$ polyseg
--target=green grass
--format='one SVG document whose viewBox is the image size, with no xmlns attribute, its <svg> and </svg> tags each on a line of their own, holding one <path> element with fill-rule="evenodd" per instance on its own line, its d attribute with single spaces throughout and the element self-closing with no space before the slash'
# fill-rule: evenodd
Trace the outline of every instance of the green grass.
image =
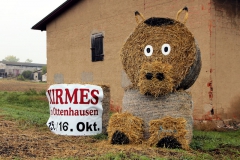
<svg viewBox="0 0 240 160">
<path fill-rule="evenodd" d="M 236 147 L 240 147 L 240 130 L 234 131 L 221 132 L 211 131 L 196 131 L 196 129 L 193 133 L 194 136 L 193 137 L 192 143 L 190 144 L 191 148 L 197 150 L 197 149 L 205 151 L 213 150 L 223 146 L 230 145 Z"/>
<path fill-rule="evenodd" d="M 118 153 L 108 153 L 101 156 L 95 157 L 87 158 L 87 160 L 152 160 L 153 158 L 150 158 L 144 155 L 140 155 L 133 153 L 126 153 L 121 151 Z M 168 160 L 165 158 L 155 158 L 153 159 L 156 160 Z"/>
<path fill-rule="evenodd" d="M 234 131 L 216 132 L 218 131 L 196 131 L 196 129 L 193 133 L 193 138 L 190 147 L 196 151 L 209 155 L 214 156 L 214 159 L 233 159 L 240 160 L 240 130 Z M 211 158 L 206 158 L 209 159 Z"/>
<path fill-rule="evenodd" d="M 109 137 L 105 134 L 99 133 L 101 134 L 94 135 L 93 138 L 99 140 L 105 140 Z"/>
<path fill-rule="evenodd" d="M 5 119 L 15 120 L 19 122 L 21 127 L 27 127 L 31 126 L 36 127 L 45 127 L 47 121 L 49 117 L 49 106 L 45 95 L 43 96 L 43 91 L 39 92 L 37 92 L 33 90 L 30 90 L 26 92 L 0 92 L 0 111 L 1 109 L 0 115 L 4 115 Z"/>
</svg>

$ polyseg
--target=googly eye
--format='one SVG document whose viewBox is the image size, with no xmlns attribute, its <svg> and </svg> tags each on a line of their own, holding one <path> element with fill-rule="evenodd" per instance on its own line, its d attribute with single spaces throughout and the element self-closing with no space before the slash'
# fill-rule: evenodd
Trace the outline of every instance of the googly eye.
<svg viewBox="0 0 240 160">
<path fill-rule="evenodd" d="M 168 44 L 163 44 L 161 49 L 162 53 L 162 54 L 167 55 L 169 54 L 171 50 L 171 46 Z"/>
<path fill-rule="evenodd" d="M 147 45 L 144 50 L 144 54 L 147 56 L 151 56 L 153 52 L 153 47 L 151 45 Z"/>
</svg>

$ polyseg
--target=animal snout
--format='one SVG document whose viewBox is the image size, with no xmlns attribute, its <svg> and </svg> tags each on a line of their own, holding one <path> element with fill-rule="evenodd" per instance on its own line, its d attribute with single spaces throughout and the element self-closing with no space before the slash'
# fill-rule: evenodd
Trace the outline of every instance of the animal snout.
<svg viewBox="0 0 240 160">
<path fill-rule="evenodd" d="M 163 81 L 164 79 L 164 74 L 162 73 L 158 73 L 157 72 L 156 77 L 159 81 Z M 145 76 L 147 80 L 153 80 L 151 79 L 155 76 L 151 73 L 146 73 L 146 75 Z"/>
<path fill-rule="evenodd" d="M 157 73 L 156 76 L 157 79 L 161 81 L 165 80 L 164 79 L 164 74 L 162 73 Z"/>
<path fill-rule="evenodd" d="M 153 74 L 151 73 L 146 73 L 146 79 L 151 80 L 153 78 Z"/>
</svg>

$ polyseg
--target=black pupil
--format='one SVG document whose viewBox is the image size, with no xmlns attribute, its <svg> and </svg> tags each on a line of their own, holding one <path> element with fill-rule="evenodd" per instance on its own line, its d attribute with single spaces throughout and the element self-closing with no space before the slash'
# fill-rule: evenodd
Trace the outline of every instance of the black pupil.
<svg viewBox="0 0 240 160">
<path fill-rule="evenodd" d="M 150 53 L 150 48 L 147 48 L 147 53 Z"/>
<path fill-rule="evenodd" d="M 167 52 L 168 52 L 168 47 L 164 47 L 164 51 Z"/>
</svg>

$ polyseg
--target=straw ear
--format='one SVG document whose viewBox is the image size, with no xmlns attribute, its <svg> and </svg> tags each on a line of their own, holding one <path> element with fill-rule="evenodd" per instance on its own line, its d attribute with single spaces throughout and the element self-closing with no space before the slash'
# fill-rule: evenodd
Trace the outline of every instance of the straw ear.
<svg viewBox="0 0 240 160">
<path fill-rule="evenodd" d="M 145 19 L 142 14 L 137 11 L 135 11 L 135 17 L 136 21 L 138 24 L 143 21 L 145 20 Z M 142 20 L 140 22 L 138 18 L 139 17 L 141 17 Z"/>
<path fill-rule="evenodd" d="M 182 23 L 185 24 L 188 18 L 188 9 L 185 5 L 185 7 L 181 9 L 177 12 L 176 19 L 178 22 L 179 20 L 179 16 L 184 10 L 186 13 L 184 19 Z"/>
</svg>

